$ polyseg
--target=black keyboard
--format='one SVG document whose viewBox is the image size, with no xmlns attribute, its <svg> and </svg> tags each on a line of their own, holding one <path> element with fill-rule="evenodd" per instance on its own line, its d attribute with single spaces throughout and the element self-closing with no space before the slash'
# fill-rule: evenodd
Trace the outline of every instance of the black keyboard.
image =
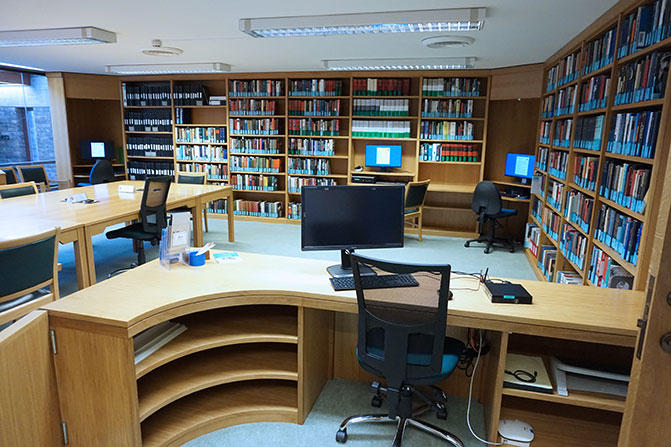
<svg viewBox="0 0 671 447">
<path fill-rule="evenodd" d="M 411 274 L 392 274 L 388 275 L 372 275 L 362 276 L 361 279 L 363 289 L 380 289 L 387 288 L 410 287 L 419 286 L 419 283 L 415 280 Z M 355 290 L 354 280 L 353 276 L 346 276 L 348 277 L 330 278 L 331 283 L 335 291 L 351 290 Z"/>
</svg>

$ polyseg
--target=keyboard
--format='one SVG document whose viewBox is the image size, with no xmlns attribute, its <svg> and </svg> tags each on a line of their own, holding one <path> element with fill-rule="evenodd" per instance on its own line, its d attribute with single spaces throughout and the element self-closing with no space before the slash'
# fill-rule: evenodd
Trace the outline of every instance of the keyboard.
<svg viewBox="0 0 671 447">
<path fill-rule="evenodd" d="M 419 286 L 419 283 L 415 280 L 411 274 L 401 274 L 391 275 L 369 275 L 361 277 L 362 285 L 363 289 L 380 289 L 387 288 L 410 287 Z M 355 290 L 354 280 L 354 276 L 346 276 L 348 277 L 330 278 L 331 283 L 335 291 L 351 290 Z"/>
</svg>

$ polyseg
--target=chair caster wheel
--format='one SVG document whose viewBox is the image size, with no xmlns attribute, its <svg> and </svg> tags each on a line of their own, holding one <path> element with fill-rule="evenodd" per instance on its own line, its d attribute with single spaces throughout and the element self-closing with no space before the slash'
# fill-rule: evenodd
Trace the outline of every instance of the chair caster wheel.
<svg viewBox="0 0 671 447">
<path fill-rule="evenodd" d="M 484 253 L 488 254 L 491 253 L 491 249 L 492 248 L 488 247 L 486 249 L 485 247 Z"/>
<path fill-rule="evenodd" d="M 371 393 L 375 395 L 379 395 L 381 386 L 381 383 L 378 381 L 373 381 L 370 389 Z"/>
<path fill-rule="evenodd" d="M 436 408 L 437 412 L 436 415 L 438 419 L 445 420 L 447 419 L 447 411 L 445 405 L 444 405 L 440 403 L 436 403 Z"/>
<path fill-rule="evenodd" d="M 338 430 L 336 434 L 336 442 L 343 444 L 344 443 L 347 441 L 347 434 L 346 429 L 340 429 L 342 430 Z"/>
<path fill-rule="evenodd" d="M 464 245 L 465 247 L 469 247 L 470 246 L 470 242 L 465 242 Z"/>
<path fill-rule="evenodd" d="M 383 402 L 381 397 L 376 395 L 375 397 L 374 395 L 371 401 L 371 406 L 372 406 L 376 408 L 380 408 Z"/>
<path fill-rule="evenodd" d="M 448 398 L 444 391 L 443 391 L 439 389 L 434 389 L 433 396 L 434 400 L 439 401 L 446 402 Z"/>
<path fill-rule="evenodd" d="M 511 250 L 510 248 L 510 253 L 514 253 L 515 251 L 515 250 L 513 247 Z"/>
</svg>

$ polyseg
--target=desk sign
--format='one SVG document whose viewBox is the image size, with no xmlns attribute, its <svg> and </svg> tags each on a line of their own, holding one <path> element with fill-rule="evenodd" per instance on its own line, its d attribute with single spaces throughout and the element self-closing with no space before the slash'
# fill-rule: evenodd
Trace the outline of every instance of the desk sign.
<svg viewBox="0 0 671 447">
<path fill-rule="evenodd" d="M 119 185 L 118 188 L 118 193 L 135 193 L 135 186 L 133 185 Z"/>
<path fill-rule="evenodd" d="M 85 193 L 82 193 L 78 194 L 74 194 L 66 197 L 65 202 L 68 203 L 78 203 L 83 202 L 88 200 L 87 194 Z"/>
</svg>

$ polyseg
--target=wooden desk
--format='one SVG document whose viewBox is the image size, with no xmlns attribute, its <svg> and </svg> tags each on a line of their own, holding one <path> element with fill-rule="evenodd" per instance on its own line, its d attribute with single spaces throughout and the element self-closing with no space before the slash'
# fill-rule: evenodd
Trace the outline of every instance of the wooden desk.
<svg viewBox="0 0 671 447">
<path fill-rule="evenodd" d="M 92 236 L 103 232 L 107 226 L 140 218 L 141 191 L 131 194 L 118 194 L 119 184 L 135 185 L 138 189 L 143 187 L 144 181 L 123 181 L 112 183 L 67 189 L 9 199 L 0 200 L 0 214 L 4 223 L 0 226 L 0 230 L 7 230 L 7 234 L 27 234 L 24 230 L 48 225 L 61 227 L 63 237 L 61 243 L 76 242 L 75 249 L 79 287 L 83 288 L 96 283 L 95 265 L 92 242 Z M 232 191 L 231 186 L 178 184 L 174 183 L 171 187 L 167 201 L 167 208 L 190 207 L 193 217 L 193 237 L 195 246 L 203 246 L 202 210 L 208 202 L 228 197 L 228 229 L 229 241 L 234 241 Z M 77 203 L 64 203 L 65 196 L 83 193 L 98 202 L 89 204 Z M 7 237 L 3 231 L 0 237 Z"/>
<path fill-rule="evenodd" d="M 62 418 L 68 422 L 70 446 L 173 446 L 215 429 L 235 424 L 256 421 L 303 422 L 326 381 L 335 376 L 348 377 L 347 370 L 359 371 L 354 353 L 357 304 L 354 292 L 333 292 L 325 271 L 330 262 L 241 253 L 241 262 L 221 265 L 210 261 L 199 269 L 176 265 L 169 272 L 154 261 L 45 306 L 59 351 L 55 358 Z M 644 293 L 561 285 L 534 281 L 522 281 L 534 298 L 533 306 L 490 304 L 483 291 L 467 291 L 478 283 L 474 279 L 454 278 L 451 285 L 455 297 L 449 304 L 448 325 L 489 329 L 490 352 L 483 359 L 475 394 L 485 407 L 490 439 L 494 439 L 505 393 L 502 386 L 509 334 L 631 347 L 636 339 L 636 319 L 642 312 Z M 167 319 L 181 319 L 190 329 L 147 359 L 134 366 L 132 336 Z M 571 399 L 550 395 L 551 402 L 596 409 L 603 405 L 618 414 L 625 407 L 622 400 L 577 395 Z M 513 396 L 542 404 L 540 397 L 517 395 Z M 580 422 L 589 431 L 594 425 Z M 572 444 L 539 444 L 540 447 Z"/>
</svg>

